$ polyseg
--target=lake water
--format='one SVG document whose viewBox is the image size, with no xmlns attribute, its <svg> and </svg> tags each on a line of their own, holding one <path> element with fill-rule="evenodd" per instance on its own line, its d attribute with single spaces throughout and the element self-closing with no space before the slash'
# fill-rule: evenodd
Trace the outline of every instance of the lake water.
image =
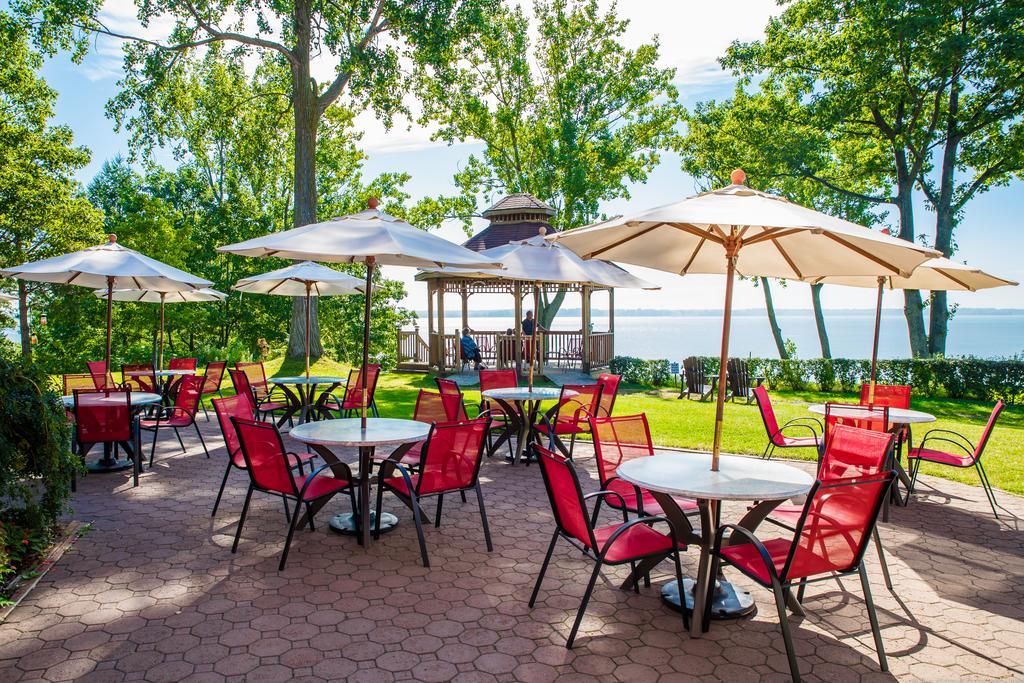
<svg viewBox="0 0 1024 683">
<path fill-rule="evenodd" d="M 644 358 L 678 360 L 690 355 L 718 355 L 722 321 L 721 315 L 708 314 L 664 315 L 620 315 L 616 316 L 615 354 Z M 961 310 L 951 319 L 946 355 L 972 355 L 980 357 L 1008 356 L 1024 352 L 1024 311 L 996 312 Z M 874 312 L 854 310 L 850 311 L 826 311 L 826 318 L 833 357 L 870 358 Z M 742 311 L 733 316 L 729 354 L 737 356 L 778 357 L 766 316 L 763 312 Z M 784 337 L 796 342 L 798 357 L 815 357 L 821 355 L 812 312 L 791 310 L 779 312 L 779 322 Z M 887 358 L 910 356 L 907 326 L 901 310 L 885 310 L 883 314 L 880 339 L 880 357 Z M 470 316 L 470 326 L 476 329 L 495 330 L 510 327 L 513 323 L 510 317 Z M 563 330 L 581 329 L 577 314 L 557 317 L 552 328 Z M 594 330 L 606 330 L 608 322 L 606 316 L 594 316 Z"/>
</svg>

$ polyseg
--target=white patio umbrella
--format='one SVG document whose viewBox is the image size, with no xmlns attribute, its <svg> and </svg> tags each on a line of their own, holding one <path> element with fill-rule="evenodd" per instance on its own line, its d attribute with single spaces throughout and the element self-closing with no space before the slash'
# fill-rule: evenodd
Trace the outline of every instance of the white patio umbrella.
<svg viewBox="0 0 1024 683">
<path fill-rule="evenodd" d="M 272 256 L 297 260 L 311 260 L 346 263 L 362 262 L 366 264 L 362 373 L 363 395 L 361 417 L 364 428 L 366 423 L 366 403 L 369 337 L 373 273 L 377 265 L 399 265 L 416 267 L 451 266 L 498 268 L 500 264 L 447 240 L 415 228 L 405 221 L 378 210 L 375 197 L 368 201 L 369 208 L 358 213 L 300 227 L 217 248 L 219 251 L 255 257 Z"/>
<path fill-rule="evenodd" d="M 794 204 L 786 199 L 745 187 L 745 174 L 737 168 L 729 186 L 640 213 L 557 234 L 552 237 L 585 258 L 600 258 L 678 273 L 726 274 L 726 285 L 717 400 L 711 470 L 718 471 L 725 398 L 725 385 L 734 278 L 735 274 L 800 279 L 836 274 L 877 276 L 882 275 L 907 276 L 926 259 L 940 255 L 933 250 Z"/>
<path fill-rule="evenodd" d="M 232 288 L 238 291 L 252 293 L 273 294 L 285 296 L 304 296 L 306 326 L 305 343 L 305 376 L 309 379 L 310 355 L 310 329 L 311 297 L 315 296 L 359 294 L 363 292 L 364 286 L 360 279 L 311 261 L 305 261 L 283 268 L 239 280 Z"/>
<path fill-rule="evenodd" d="M 156 290 L 170 292 L 194 290 L 213 285 L 210 281 L 172 267 L 116 243 L 116 235 L 110 234 L 106 243 L 63 255 L 0 270 L 0 276 L 8 276 L 24 280 L 64 284 L 72 284 L 93 289 L 105 288 L 107 296 L 105 361 L 109 372 L 110 358 L 112 301 L 114 289 Z"/>
<path fill-rule="evenodd" d="M 598 259 L 584 260 L 569 248 L 545 238 L 546 229 L 541 227 L 537 236 L 524 240 L 511 241 L 504 245 L 483 250 L 479 253 L 502 263 L 504 267 L 501 271 L 453 267 L 423 270 L 426 272 L 520 281 L 532 283 L 534 292 L 534 310 L 539 310 L 539 294 L 542 283 L 574 284 L 605 287 L 646 289 L 651 290 L 661 288 L 635 276 L 617 265 Z M 537 322 L 533 328 L 530 347 L 533 351 L 529 372 L 529 386 L 532 390 L 537 344 Z"/>
<path fill-rule="evenodd" d="M 869 391 L 869 402 L 873 402 L 876 376 L 880 331 L 880 323 L 884 290 L 909 289 L 940 291 L 973 291 L 1004 286 L 1016 286 L 1018 283 L 995 276 L 963 263 L 944 258 L 934 258 L 926 261 L 915 269 L 909 276 L 888 275 L 875 277 L 865 276 L 822 276 L 809 279 L 810 284 L 830 284 L 866 288 L 877 288 L 876 312 L 874 326 Z"/>
<path fill-rule="evenodd" d="M 194 290 L 171 292 L 151 290 L 127 289 L 113 290 L 112 299 L 117 301 L 151 303 L 159 303 L 159 337 L 157 370 L 163 370 L 164 329 L 165 325 L 164 305 L 168 303 L 184 303 L 221 301 L 228 295 L 209 288 L 203 288 Z M 107 290 L 100 289 L 93 293 L 99 298 L 107 298 Z"/>
</svg>

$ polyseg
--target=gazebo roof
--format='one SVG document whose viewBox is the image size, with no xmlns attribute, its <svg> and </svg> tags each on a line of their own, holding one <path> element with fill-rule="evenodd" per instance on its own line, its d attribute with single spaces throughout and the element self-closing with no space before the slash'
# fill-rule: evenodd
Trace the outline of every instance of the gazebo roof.
<svg viewBox="0 0 1024 683">
<path fill-rule="evenodd" d="M 506 245 L 510 242 L 525 240 L 538 235 L 541 227 L 550 229 L 550 225 L 545 221 L 524 221 L 508 223 L 493 223 L 462 244 L 465 248 L 479 252 L 484 250 Z"/>
<path fill-rule="evenodd" d="M 500 199 L 482 214 L 483 218 L 493 219 L 504 215 L 521 213 L 538 214 L 546 216 L 554 216 L 556 212 L 554 208 L 528 193 L 514 193 Z"/>
</svg>

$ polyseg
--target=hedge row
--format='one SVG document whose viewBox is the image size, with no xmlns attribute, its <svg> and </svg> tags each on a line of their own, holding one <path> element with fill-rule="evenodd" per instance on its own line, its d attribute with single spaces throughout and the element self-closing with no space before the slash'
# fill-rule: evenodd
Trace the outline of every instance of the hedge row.
<svg viewBox="0 0 1024 683">
<path fill-rule="evenodd" d="M 910 384 L 918 396 L 993 401 L 999 399 L 1011 404 L 1024 400 L 1024 358 L 986 359 L 962 357 L 952 358 L 879 360 L 876 380 L 883 384 Z M 750 358 L 751 373 L 765 377 L 769 388 L 788 390 L 854 391 L 870 378 L 870 361 L 854 359 L 776 359 Z M 668 383 L 668 361 L 647 361 L 626 357 L 615 357 L 609 367 L 628 382 L 657 386 Z M 704 360 L 708 373 L 718 373 L 718 358 L 705 357 Z M 652 368 L 664 368 L 664 374 L 655 372 Z"/>
</svg>

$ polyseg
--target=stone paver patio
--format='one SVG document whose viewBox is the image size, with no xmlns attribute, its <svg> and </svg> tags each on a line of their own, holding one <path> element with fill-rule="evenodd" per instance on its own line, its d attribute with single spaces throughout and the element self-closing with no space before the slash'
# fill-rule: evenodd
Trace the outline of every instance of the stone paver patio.
<svg viewBox="0 0 1024 683">
<path fill-rule="evenodd" d="M 193 436 L 183 456 L 169 434 L 162 437 L 155 466 L 133 490 L 126 474 L 92 475 L 82 482 L 75 498 L 75 518 L 94 524 L 0 629 L 0 680 L 180 681 L 391 680 L 579 680 L 788 679 L 788 669 L 770 592 L 753 587 L 760 612 L 751 620 L 716 623 L 701 640 L 684 635 L 678 616 L 661 606 L 656 587 L 670 576 L 667 563 L 653 575 L 655 586 L 637 595 L 616 589 L 627 570 L 610 568 L 598 585 L 574 651 L 563 645 L 592 566 L 567 545 L 559 547 L 535 609 L 526 604 L 553 527 L 538 467 L 511 466 L 498 456 L 485 462 L 481 476 L 496 550 L 487 554 L 474 501 L 447 500 L 441 529 L 426 529 L 432 568 L 421 568 L 411 517 L 394 499 L 388 507 L 403 518 L 399 527 L 366 550 L 326 529 L 328 515 L 319 516 L 317 532 L 298 531 L 286 571 L 276 571 L 285 528 L 281 502 L 256 496 L 237 555 L 229 550 L 245 488 L 245 474 L 233 473 L 217 518 L 209 517 L 226 454 L 214 424 L 200 421 L 214 457 L 207 461 Z M 885 590 L 873 550 L 867 557 L 892 673 L 879 673 L 858 581 L 815 583 L 806 594 L 807 618 L 792 620 L 803 675 L 809 680 L 1024 678 L 1024 561 L 1024 500 L 1001 492 L 1005 520 L 994 520 L 981 489 L 928 477 L 909 508 L 896 508 L 882 531 L 897 594 Z M 593 461 L 583 444 L 577 457 L 596 489 Z M 685 571 L 696 572 L 697 551 L 684 554 Z M 740 507 L 726 507 L 722 520 L 738 519 Z M 338 497 L 324 512 L 344 509 L 346 499 Z M 733 571 L 730 576 L 739 586 L 750 583 Z"/>
</svg>

